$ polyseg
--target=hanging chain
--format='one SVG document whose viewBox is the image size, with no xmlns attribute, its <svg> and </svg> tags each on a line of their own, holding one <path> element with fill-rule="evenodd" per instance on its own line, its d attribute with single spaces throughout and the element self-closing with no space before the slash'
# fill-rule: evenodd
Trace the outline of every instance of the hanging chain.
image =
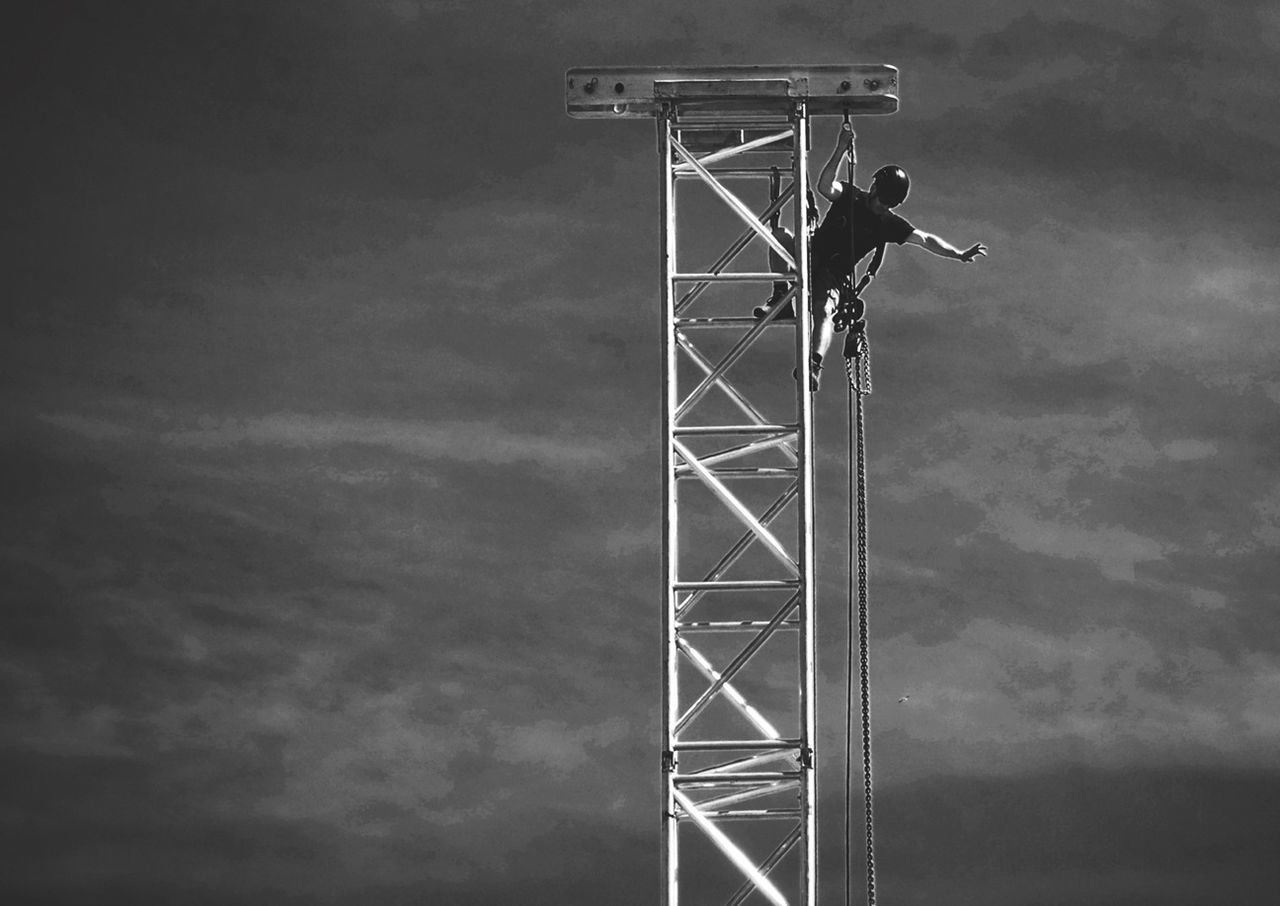
<svg viewBox="0 0 1280 906">
<path fill-rule="evenodd" d="M 856 454 L 850 456 L 850 472 L 856 472 L 855 503 L 851 506 L 850 535 L 855 533 L 854 518 L 856 512 L 856 542 L 862 751 L 863 759 L 867 906 L 875 906 L 876 882 L 875 874 L 869 645 L 867 477 L 866 461 L 864 397 L 871 389 L 865 333 L 860 331 L 855 351 L 860 347 L 862 353 L 846 358 L 849 377 L 849 422 Z M 853 574 L 850 569 L 849 644 L 847 685 L 849 702 L 846 711 L 846 807 L 845 830 L 846 858 L 846 902 L 849 898 L 848 857 L 850 850 L 851 785 L 850 729 L 852 706 L 852 621 Z M 855 475 L 851 474 L 852 485 Z"/>
<path fill-rule="evenodd" d="M 849 563 L 846 575 L 848 585 L 845 690 L 844 761 L 844 858 L 843 862 L 844 904 L 851 904 L 852 805 L 853 773 L 852 742 L 854 647 L 854 625 L 853 606 L 855 591 L 855 528 L 856 508 L 851 497 L 848 513 L 848 546 Z M 848 470 L 848 487 L 852 496 L 855 483 L 854 426 L 853 380 L 847 386 L 848 404 L 847 462 Z"/>
<path fill-rule="evenodd" d="M 845 366 L 849 381 L 850 388 L 860 396 L 870 394 L 872 390 L 869 340 L 867 336 L 865 320 L 859 319 L 850 326 L 844 345 Z"/>
<path fill-rule="evenodd" d="M 875 906 L 876 881 L 875 872 L 872 773 L 868 611 L 868 571 L 866 461 L 863 395 L 870 390 L 869 355 L 862 355 L 865 389 L 855 388 L 857 403 L 858 541 L 858 567 L 860 678 L 866 838 L 868 906 Z"/>
</svg>

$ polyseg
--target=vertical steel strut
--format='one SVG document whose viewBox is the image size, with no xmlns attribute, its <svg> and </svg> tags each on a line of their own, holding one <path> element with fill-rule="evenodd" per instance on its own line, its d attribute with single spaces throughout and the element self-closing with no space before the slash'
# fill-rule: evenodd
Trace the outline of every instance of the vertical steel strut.
<svg viewBox="0 0 1280 906">
<path fill-rule="evenodd" d="M 816 899 L 816 790 L 813 754 L 815 729 L 812 398 L 808 388 L 810 321 L 805 316 L 785 324 L 742 317 L 776 283 L 785 284 L 798 312 L 808 312 L 808 242 L 781 243 L 769 224 L 779 210 L 789 209 L 792 235 L 807 234 L 808 116 L 803 100 L 793 104 L 780 131 L 778 114 L 738 114 L 725 133 L 738 136 L 733 145 L 696 157 L 686 146 L 722 124 L 683 114 L 677 104 L 669 104 L 658 119 L 662 182 L 665 416 L 664 421 L 664 560 L 666 577 L 664 757 L 665 906 L 678 906 L 684 889 L 701 902 L 740 902 L 751 892 L 778 906 L 813 906 Z M 685 224 L 677 197 L 682 184 L 705 186 L 747 230 L 705 271 L 683 271 L 678 262 L 679 234 Z M 700 546 L 693 525 L 682 520 L 681 479 L 695 479 L 721 504 L 720 517 L 747 530 L 708 573 L 683 576 L 680 553 Z M 791 412 L 770 421 L 734 381 L 733 370 L 772 331 L 790 332 L 790 358 L 776 364 L 778 381 L 790 385 Z M 757 214 L 721 176 L 730 160 L 760 152 L 790 157 L 790 185 Z M 752 703 L 750 689 L 738 683 L 767 644 L 786 637 L 772 661 L 788 660 L 797 684 L 789 707 Z M 689 309 L 706 288 L 731 280 L 758 290 L 734 314 L 694 317 Z M 794 480 L 759 518 L 730 485 L 734 478 L 776 476 Z M 696 835 L 704 853 L 709 843 L 736 872 L 733 886 L 717 894 L 698 876 L 706 866 L 682 857 Z M 728 270 L 736 256 L 758 238 L 756 256 L 767 245 L 783 271 Z M 722 578 L 752 545 L 768 554 L 774 568 L 737 580 Z M 729 351 L 718 358 L 705 354 L 691 335 L 707 328 L 738 334 Z M 733 633 L 735 653 L 718 666 L 701 649 L 706 632 Z M 752 738 L 703 719 L 717 697 L 741 717 Z M 740 417 L 730 424 L 698 417 L 718 390 Z M 766 620 L 750 605 L 753 597 L 773 588 L 783 599 Z M 728 167 L 734 179 L 775 178 L 779 167 Z M 790 536 L 776 535 L 767 526 L 786 510 L 794 512 Z M 781 452 L 780 465 L 727 469 L 725 465 L 759 461 L 760 454 Z M 722 619 L 692 623 L 690 611 L 705 600 Z M 749 439 L 711 452 L 694 452 L 693 439 L 729 443 Z M 792 366 L 802 379 L 791 382 Z"/>
</svg>

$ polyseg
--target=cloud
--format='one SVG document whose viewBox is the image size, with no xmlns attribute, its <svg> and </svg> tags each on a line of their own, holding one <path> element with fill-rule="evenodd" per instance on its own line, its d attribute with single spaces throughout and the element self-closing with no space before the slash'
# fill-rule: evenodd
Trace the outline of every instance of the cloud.
<svg viewBox="0 0 1280 906">
<path fill-rule="evenodd" d="M 494 742 L 493 754 L 498 760 L 512 763 L 533 765 L 561 776 L 567 776 L 594 758 L 608 757 L 605 753 L 591 750 L 604 749 L 627 737 L 631 730 L 626 720 L 611 718 L 600 723 L 584 726 L 570 726 L 563 721 L 542 720 L 530 725 L 518 726 L 494 726 L 490 728 Z"/>
<path fill-rule="evenodd" d="M 347 445 L 378 446 L 415 459 L 440 459 L 497 464 L 529 462 L 557 470 L 618 468 L 617 452 L 610 442 L 576 437 L 571 440 L 510 431 L 493 421 L 455 422 L 421 422 L 372 419 L 349 416 L 323 416 L 283 412 L 261 417 L 220 420 L 202 416 L 203 427 L 168 431 L 150 436 L 113 422 L 72 413 L 42 415 L 44 421 L 96 441 L 147 440 L 178 450 L 210 451 L 246 445 L 319 451 Z"/>
<path fill-rule="evenodd" d="M 385 447 L 417 457 L 505 463 L 527 461 L 558 469 L 607 467 L 613 462 L 606 448 L 579 437 L 570 441 L 512 432 L 491 421 L 429 423 L 312 416 L 295 413 L 284 413 L 246 421 L 235 421 L 208 428 L 166 433 L 159 438 L 164 445 L 204 449 L 224 447 L 242 443 L 308 448 L 323 448 L 346 444 L 363 444 Z"/>
<path fill-rule="evenodd" d="M 964 772 L 985 771 L 991 747 L 1021 748 L 1026 759 L 1042 764 L 1068 759 L 1097 764 L 1133 763 L 1164 759 L 1172 763 L 1208 763 L 1224 755 L 1261 766 L 1278 740 L 1277 710 L 1266 703 L 1276 680 L 1276 659 L 1268 655 L 1251 655 L 1238 664 L 1200 646 L 1174 651 L 1128 628 L 1083 629 L 1063 635 L 981 618 L 971 621 L 953 641 L 923 646 L 903 636 L 880 640 L 874 649 L 877 727 L 882 734 L 924 747 Z M 898 780 L 914 776 L 912 764 L 929 762 L 918 753 L 889 774 Z M 945 756 L 933 749 L 956 744 L 963 746 Z M 907 694 L 907 702 L 890 703 Z"/>
<path fill-rule="evenodd" d="M 997 901 L 1195 896 L 1272 890 L 1269 767 L 1278 740 L 1275 547 L 1280 544 L 1273 210 L 1264 187 L 1275 170 L 1274 16 L 1255 3 L 1224 13 L 1155 2 L 1028 11 L 1025 5 L 870 4 L 653 6 L 379 3 L 143 5 L 126 12 L 22 12 L 15 65 L 29 73 L 13 148 L 16 269 L 0 356 L 14 425 L 0 538 L 10 605 L 4 609 L 5 767 L 17 844 L 11 899 L 452 902 L 652 902 L 656 884 L 658 473 L 657 201 L 651 125 L 582 123 L 563 117 L 560 72 L 577 63 L 879 59 L 903 65 L 903 111 L 865 126 L 863 160 L 907 160 L 917 185 L 908 216 L 952 239 L 988 241 L 992 257 L 969 269 L 901 249 L 874 287 L 877 394 L 872 401 L 875 612 L 876 730 L 895 889 L 921 901 L 956 892 Z M 819 397 L 823 621 L 840 579 L 835 444 L 841 397 Z M 838 690 L 824 685 L 823 730 L 834 745 Z M 822 635 L 823 670 L 839 662 L 838 638 Z M 1123 766 L 1123 772 L 1064 772 L 1065 762 Z M 1156 774 L 1168 762 L 1205 765 L 1207 773 Z M 1169 858 L 1204 859 L 1170 882 Z M 792 688 L 775 670 L 765 691 Z"/>
<path fill-rule="evenodd" d="M 1173 462 L 1204 459 L 1213 456 L 1218 450 L 1217 445 L 1212 442 L 1186 438 L 1171 441 L 1162 447 L 1161 452 Z"/>
<path fill-rule="evenodd" d="M 1118 525 L 1099 525 L 1088 519 L 1088 499 L 1077 492 L 1082 479 L 1118 480 L 1126 470 L 1151 468 L 1160 456 L 1134 422 L 1131 413 L 1119 409 L 1106 416 L 1049 415 L 1027 418 L 1012 418 L 993 413 L 957 412 L 944 420 L 918 455 L 924 461 L 914 467 L 902 467 L 886 493 L 902 503 L 940 492 L 977 507 L 984 516 L 979 531 L 990 531 L 1020 550 L 1060 557 L 1092 559 L 1108 577 L 1132 580 L 1136 564 L 1164 558 L 1166 545 Z"/>
<path fill-rule="evenodd" d="M 1270 487 L 1267 492 L 1254 501 L 1252 506 L 1258 517 L 1258 524 L 1254 530 L 1254 537 L 1258 543 L 1264 546 L 1274 548 L 1280 547 L 1280 481 Z"/>
</svg>

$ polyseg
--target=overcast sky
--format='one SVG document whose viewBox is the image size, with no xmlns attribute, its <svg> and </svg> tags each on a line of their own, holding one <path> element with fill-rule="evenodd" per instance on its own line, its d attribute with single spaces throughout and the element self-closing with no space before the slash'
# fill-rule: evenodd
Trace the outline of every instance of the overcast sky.
<svg viewBox="0 0 1280 906">
<path fill-rule="evenodd" d="M 651 123 L 574 121 L 563 114 L 563 70 L 592 64 L 887 63 L 901 68 L 901 112 L 857 123 L 862 171 L 899 162 L 914 178 L 904 216 L 959 245 L 985 241 L 991 256 L 969 267 L 895 247 L 871 294 L 877 389 L 868 402 L 880 882 L 884 903 L 1269 904 L 1280 881 L 1280 368 L 1277 359 L 1280 11 L 1265 2 L 887 2 L 384 0 L 67 3 L 10 3 L 5 16 L 4 255 L 0 659 L 0 889 L 11 903 L 655 904 L 658 900 L 661 607 L 657 164 Z M 820 395 L 823 745 L 839 745 L 843 394 L 835 380 Z M 838 834 L 824 835 L 824 884 L 838 881 Z M 839 790 L 827 765 L 825 821 L 839 824 Z M 818 121 L 815 156 L 825 155 L 838 123 Z"/>
</svg>

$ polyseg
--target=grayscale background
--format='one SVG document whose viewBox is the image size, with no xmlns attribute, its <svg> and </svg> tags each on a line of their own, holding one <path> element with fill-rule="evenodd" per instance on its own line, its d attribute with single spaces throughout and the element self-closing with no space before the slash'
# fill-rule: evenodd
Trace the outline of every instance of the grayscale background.
<svg viewBox="0 0 1280 906">
<path fill-rule="evenodd" d="M 2 19 L 4 84 L 0 560 L 0 899 L 19 904 L 656 904 L 659 892 L 660 527 L 659 174 L 651 123 L 574 121 L 563 114 L 563 70 L 584 65 L 872 62 L 901 68 L 901 112 L 857 123 L 862 172 L 896 161 L 913 175 L 905 217 L 961 246 L 985 241 L 991 257 L 968 267 L 895 247 L 870 295 L 877 389 L 868 402 L 880 897 L 888 904 L 1269 904 L 1280 881 L 1280 394 L 1276 188 L 1280 183 L 1280 10 L 1266 2 L 889 2 L 372 0 L 75 2 L 6 3 Z M 823 746 L 839 751 L 843 396 L 836 380 L 818 397 L 821 500 Z M 823 767 L 825 903 L 837 903 L 839 789 L 832 759 Z M 838 123 L 818 122 L 813 164 L 824 161 Z"/>
</svg>

